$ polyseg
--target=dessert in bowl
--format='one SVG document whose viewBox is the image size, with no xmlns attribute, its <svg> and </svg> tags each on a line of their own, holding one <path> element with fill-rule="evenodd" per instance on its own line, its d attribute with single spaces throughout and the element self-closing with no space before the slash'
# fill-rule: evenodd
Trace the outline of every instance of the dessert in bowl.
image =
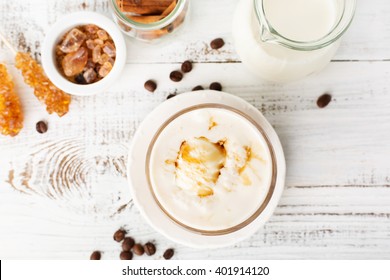
<svg viewBox="0 0 390 280">
<path fill-rule="evenodd" d="M 272 181 L 272 158 L 265 139 L 257 128 L 243 117 L 230 109 L 217 106 L 208 105 L 195 107 L 174 117 L 156 137 L 156 141 L 152 143 L 147 165 L 149 183 L 162 209 L 174 220 L 185 227 L 199 232 L 213 234 L 225 233 L 233 230 L 254 217 L 266 197 Z"/>
<path fill-rule="evenodd" d="M 172 240 L 193 247 L 218 247 L 230 245 L 250 236 L 270 217 L 277 204 L 284 185 L 285 167 L 283 152 L 279 141 L 274 131 L 258 110 L 240 98 L 224 93 L 208 91 L 196 94 L 192 93 L 182 94 L 163 103 L 150 114 L 141 125 L 134 138 L 129 156 L 128 175 L 133 196 L 141 211 L 152 226 Z"/>
</svg>

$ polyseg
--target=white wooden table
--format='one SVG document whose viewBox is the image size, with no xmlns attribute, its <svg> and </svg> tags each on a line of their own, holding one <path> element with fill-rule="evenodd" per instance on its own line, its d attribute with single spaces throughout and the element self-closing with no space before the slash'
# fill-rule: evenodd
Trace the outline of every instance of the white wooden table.
<svg viewBox="0 0 390 280">
<path fill-rule="evenodd" d="M 158 247 L 157 259 L 167 247 L 175 247 L 177 259 L 297 259 L 338 258 L 366 259 L 390 258 L 390 16 L 390 4 L 388 0 L 359 1 L 356 18 L 332 63 L 320 74 L 292 84 L 281 85 L 264 82 L 251 75 L 240 62 L 231 40 L 231 17 L 237 1 L 231 0 L 192 0 L 191 17 L 185 31 L 172 42 L 156 46 L 144 46 L 128 40 L 128 57 L 126 67 L 119 82 L 108 91 L 97 96 L 73 99 L 70 111 L 65 117 L 49 116 L 13 67 L 13 57 L 4 45 L 0 44 L 0 61 L 8 62 L 23 103 L 25 115 L 25 126 L 20 135 L 14 138 L 0 137 L 0 258 L 88 259 L 91 252 L 96 249 L 103 250 L 103 259 L 118 259 L 120 245 L 112 240 L 113 232 L 123 225 L 140 242 L 155 241 Z M 253 104 L 268 118 L 281 138 L 286 157 L 288 170 L 285 191 L 273 218 L 253 237 L 230 248 L 215 250 L 195 250 L 174 244 L 156 232 L 147 224 L 133 204 L 126 179 L 126 164 L 127 148 L 140 122 L 171 93 L 182 93 L 199 84 L 206 86 L 214 81 L 222 82 L 225 91 L 241 97 Z M 85 9 L 109 14 L 108 0 L 76 0 L 60 1 L 38 0 L 0 0 L 0 28 L 20 50 L 32 52 L 39 60 L 42 40 L 48 28 L 63 14 Z M 172 83 L 167 76 L 187 58 L 195 62 L 193 71 L 180 83 Z M 333 94 L 331 105 L 319 110 L 315 104 L 317 97 L 325 92 Z M 223 37 L 228 44 L 220 51 L 211 51 L 207 44 L 216 37 Z M 151 77 L 158 82 L 158 89 L 153 95 L 143 90 L 143 83 Z M 50 126 L 47 134 L 38 134 L 34 127 L 38 120 L 46 120 Z"/>
</svg>

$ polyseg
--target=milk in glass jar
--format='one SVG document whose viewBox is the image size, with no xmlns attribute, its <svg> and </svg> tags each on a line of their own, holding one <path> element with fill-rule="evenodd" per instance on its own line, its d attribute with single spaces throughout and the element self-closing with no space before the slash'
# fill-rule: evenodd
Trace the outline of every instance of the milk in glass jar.
<svg viewBox="0 0 390 280">
<path fill-rule="evenodd" d="M 339 47 L 340 38 L 348 28 L 355 12 L 356 0 L 241 0 L 236 9 L 233 22 L 233 38 L 236 49 L 243 63 L 253 72 L 263 79 L 275 82 L 289 82 L 303 78 L 324 68 L 330 61 Z"/>
</svg>

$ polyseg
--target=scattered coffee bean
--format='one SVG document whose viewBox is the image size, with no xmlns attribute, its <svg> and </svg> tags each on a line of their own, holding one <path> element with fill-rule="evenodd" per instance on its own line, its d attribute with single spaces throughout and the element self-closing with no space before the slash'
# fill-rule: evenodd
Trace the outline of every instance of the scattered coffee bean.
<svg viewBox="0 0 390 280">
<path fill-rule="evenodd" d="M 191 61 L 187 60 L 188 61 L 183 62 L 181 66 L 181 68 L 182 72 L 187 73 L 191 72 L 192 68 L 192 64 Z"/>
<path fill-rule="evenodd" d="M 317 106 L 320 108 L 323 108 L 327 106 L 331 101 L 332 97 L 330 94 L 326 93 L 322 95 L 318 98 L 317 102 Z"/>
<path fill-rule="evenodd" d="M 120 229 L 115 232 L 113 237 L 115 241 L 120 242 L 123 240 L 124 240 L 126 233 L 126 231 L 122 229 Z"/>
<path fill-rule="evenodd" d="M 150 242 L 146 243 L 144 246 L 144 250 L 147 255 L 150 256 L 154 255 L 156 252 L 156 248 L 154 244 Z"/>
<path fill-rule="evenodd" d="M 191 90 L 194 91 L 203 90 L 205 89 L 201 86 L 199 85 L 195 87 Z"/>
<path fill-rule="evenodd" d="M 132 252 L 131 252 L 124 251 L 120 253 L 120 259 L 123 260 L 132 260 L 133 256 Z"/>
<path fill-rule="evenodd" d="M 91 260 L 100 260 L 101 258 L 101 252 L 99 251 L 95 251 L 91 254 L 90 259 Z"/>
<path fill-rule="evenodd" d="M 172 249 L 167 249 L 164 253 L 163 255 L 164 259 L 168 260 L 172 258 L 174 254 L 174 250 Z"/>
<path fill-rule="evenodd" d="M 147 81 L 146 81 L 144 85 L 145 89 L 151 92 L 154 92 L 156 90 L 157 86 L 157 85 L 154 81 L 150 80 L 149 80 Z"/>
<path fill-rule="evenodd" d="M 213 40 L 212 40 L 210 44 L 211 48 L 214 49 L 219 49 L 224 46 L 225 43 L 223 39 L 221 38 L 217 38 Z"/>
<path fill-rule="evenodd" d="M 136 244 L 133 246 L 133 250 L 134 254 L 138 255 L 140 256 L 144 254 L 144 247 L 140 244 Z"/>
<path fill-rule="evenodd" d="M 176 96 L 176 94 L 169 94 L 166 99 L 168 99 L 172 98 Z"/>
<path fill-rule="evenodd" d="M 172 71 L 170 74 L 170 79 L 175 82 L 180 82 L 182 80 L 183 76 L 183 74 L 181 72 L 177 71 Z"/>
<path fill-rule="evenodd" d="M 217 82 L 212 82 L 214 83 L 211 83 L 209 88 L 212 90 L 220 91 L 222 90 L 222 86 L 221 84 Z"/>
<path fill-rule="evenodd" d="M 43 121 L 40 121 L 36 123 L 36 128 L 37 132 L 42 134 L 47 132 L 48 128 L 47 123 Z"/>
<path fill-rule="evenodd" d="M 124 240 L 122 244 L 122 247 L 123 251 L 129 252 L 133 247 L 135 243 L 134 239 L 130 237 L 126 237 L 125 239 L 124 237 Z"/>
</svg>

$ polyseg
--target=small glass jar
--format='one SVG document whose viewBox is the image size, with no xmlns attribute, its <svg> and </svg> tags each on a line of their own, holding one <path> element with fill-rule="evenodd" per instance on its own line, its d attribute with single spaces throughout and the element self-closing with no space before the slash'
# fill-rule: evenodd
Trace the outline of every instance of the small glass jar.
<svg viewBox="0 0 390 280">
<path fill-rule="evenodd" d="M 340 44 L 340 38 L 348 28 L 353 18 L 357 0 L 277 0 L 241 0 L 237 7 L 233 21 L 233 37 L 236 50 L 244 65 L 255 74 L 264 79 L 275 82 L 289 82 L 298 80 L 323 69 L 332 59 Z M 310 12 L 311 25 L 304 21 L 303 17 L 297 16 L 298 11 Z M 320 20 L 325 18 L 330 20 L 323 25 Z M 280 32 L 281 22 L 286 33 Z M 309 6 L 314 10 L 309 10 Z"/>
<path fill-rule="evenodd" d="M 189 4 L 189 0 L 177 0 L 177 3 L 175 7 L 169 14 L 162 18 L 157 20 L 158 21 L 147 22 L 140 20 L 135 20 L 131 13 L 122 12 L 120 5 L 122 1 L 114 0 L 110 0 L 110 5 L 112 9 L 114 20 L 124 33 L 129 36 L 145 42 L 156 42 L 169 35 L 176 32 L 184 23 L 188 10 Z"/>
</svg>

